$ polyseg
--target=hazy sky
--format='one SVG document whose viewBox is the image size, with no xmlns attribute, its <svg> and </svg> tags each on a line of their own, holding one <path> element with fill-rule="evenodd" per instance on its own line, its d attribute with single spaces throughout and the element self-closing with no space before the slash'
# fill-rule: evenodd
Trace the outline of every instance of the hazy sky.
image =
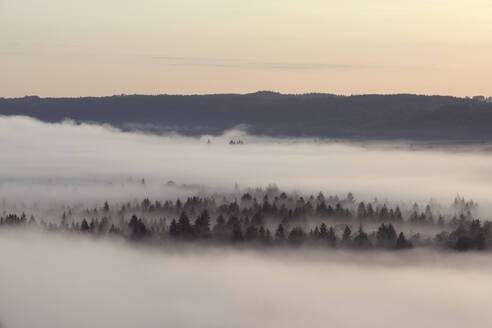
<svg viewBox="0 0 492 328">
<path fill-rule="evenodd" d="M 405 92 L 432 94 L 473 95 L 477 94 L 492 95 L 491 75 L 492 71 L 492 1 L 488 0 L 372 0 L 327 1 L 323 0 L 252 0 L 246 1 L 224 0 L 84 0 L 0 0 L 0 96 L 8 97 L 32 94 L 47 96 L 108 95 L 120 93 L 187 93 L 248 92 L 263 89 L 285 92 L 382 93 Z"/>
</svg>

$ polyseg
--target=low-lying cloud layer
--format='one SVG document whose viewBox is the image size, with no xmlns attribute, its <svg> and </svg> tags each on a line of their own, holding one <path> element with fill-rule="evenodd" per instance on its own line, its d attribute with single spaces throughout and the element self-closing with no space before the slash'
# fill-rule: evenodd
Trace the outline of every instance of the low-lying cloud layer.
<svg viewBox="0 0 492 328">
<path fill-rule="evenodd" d="M 0 232 L 0 327 L 13 327 L 328 327 L 489 327 L 492 320 L 489 309 L 492 290 L 492 260 L 488 253 L 450 253 L 419 249 L 397 252 L 346 252 L 327 248 L 313 249 L 272 248 L 262 253 L 236 249 L 151 246 L 104 237 L 96 238 L 74 234 L 21 230 L 5 227 Z M 354 192 L 358 200 L 379 198 L 405 202 L 428 201 L 431 197 L 448 203 L 459 193 L 480 203 L 482 209 L 490 207 L 489 191 L 492 174 L 492 154 L 472 147 L 439 149 L 421 148 L 412 150 L 408 145 L 360 145 L 328 141 L 274 139 L 251 136 L 241 131 L 232 131 L 221 137 L 191 138 L 173 135 L 159 136 L 122 132 L 106 126 L 66 123 L 48 124 L 24 117 L 0 117 L 0 199 L 3 210 L 25 208 L 37 215 L 43 211 L 37 205 L 101 204 L 104 200 L 124 202 L 147 197 L 162 200 L 232 189 L 236 182 L 242 187 L 253 187 L 276 183 L 283 189 L 296 189 L 306 193 L 322 191 L 328 194 Z M 175 188 L 168 180 L 189 186 Z M 244 143 L 229 145 L 230 140 Z"/>
<path fill-rule="evenodd" d="M 49 236 L 25 232 L 0 231 L 0 252 L 2 259 L 0 274 L 0 319 L 6 327 L 213 327 L 410 327 L 489 327 L 492 319 L 489 308 L 492 289 L 492 262 L 490 256 L 475 254 L 442 254 L 411 252 L 384 254 L 370 252 L 371 256 L 337 251 L 318 251 L 293 250 L 287 254 L 279 251 L 266 254 L 218 249 L 175 252 L 169 250 L 131 247 L 116 241 L 96 240 L 74 236 L 69 240 L 62 236 L 53 234 Z"/>
<path fill-rule="evenodd" d="M 241 131 L 232 131 L 220 137 L 191 138 L 173 135 L 161 136 L 122 132 L 106 126 L 67 123 L 59 124 L 48 124 L 24 117 L 0 117 L 0 150 L 2 157 L 0 164 L 0 194 L 2 199 L 33 202 L 45 199 L 81 201 L 90 199 L 152 196 L 166 199 L 167 192 L 161 186 L 170 179 L 179 183 L 196 184 L 229 189 L 237 182 L 242 187 L 253 187 L 276 183 L 283 189 L 298 189 L 305 192 L 346 193 L 351 190 L 360 199 L 371 199 L 375 196 L 390 200 L 427 201 L 432 197 L 449 203 L 457 193 L 487 204 L 492 176 L 492 154 L 471 148 L 462 148 L 458 151 L 429 149 L 411 150 L 409 146 L 399 147 L 392 145 L 359 145 L 328 141 L 274 139 L 251 136 Z M 144 191 L 130 187 L 139 183 L 129 183 L 129 176 L 136 182 L 145 177 L 148 188 Z M 229 140 L 243 140 L 244 145 L 229 145 Z M 174 198 L 175 194 L 170 193 L 168 198 Z"/>
</svg>

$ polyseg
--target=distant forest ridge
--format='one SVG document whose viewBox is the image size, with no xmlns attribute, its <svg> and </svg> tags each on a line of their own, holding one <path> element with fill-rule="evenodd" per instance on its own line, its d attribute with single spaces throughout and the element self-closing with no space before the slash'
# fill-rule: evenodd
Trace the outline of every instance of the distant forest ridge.
<svg viewBox="0 0 492 328">
<path fill-rule="evenodd" d="M 468 98 L 459 98 L 447 96 L 427 96 L 410 94 L 341 96 L 329 94 L 307 94 L 293 95 L 262 91 L 249 94 L 173 95 L 123 95 L 106 97 L 62 98 L 41 98 L 34 96 L 19 98 L 0 98 L 0 115 L 25 115 L 47 122 L 59 122 L 70 119 L 80 122 L 104 123 L 126 130 L 136 130 L 157 133 L 175 132 L 186 135 L 218 135 L 239 125 L 245 126 L 250 134 L 278 137 L 305 137 L 362 140 L 399 140 L 461 142 L 492 142 L 492 102 L 484 97 Z"/>
</svg>

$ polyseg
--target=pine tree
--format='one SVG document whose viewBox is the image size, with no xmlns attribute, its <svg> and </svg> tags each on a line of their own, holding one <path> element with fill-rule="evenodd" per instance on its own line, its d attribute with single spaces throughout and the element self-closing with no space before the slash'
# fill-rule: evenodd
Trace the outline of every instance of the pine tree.
<svg viewBox="0 0 492 328">
<path fill-rule="evenodd" d="M 399 250 L 412 248 L 413 246 L 411 242 L 406 239 L 404 233 L 402 232 L 401 231 L 396 241 L 396 243 L 395 248 Z"/>
<path fill-rule="evenodd" d="M 179 233 L 177 224 L 175 219 L 173 219 L 170 225 L 169 230 L 169 234 L 170 236 L 175 238 L 178 237 Z"/>
<path fill-rule="evenodd" d="M 232 231 L 232 238 L 233 242 L 240 242 L 244 241 L 244 238 L 242 230 L 240 225 L 239 224 L 235 224 Z"/>
<path fill-rule="evenodd" d="M 360 225 L 358 233 L 354 238 L 353 241 L 354 246 L 358 248 L 365 249 L 371 248 L 372 246 L 369 240 L 367 233 L 364 232 L 362 226 L 363 225 Z"/>
<path fill-rule="evenodd" d="M 195 230 L 199 238 L 206 238 L 210 237 L 210 217 L 207 210 L 203 210 L 199 217 L 196 219 L 195 224 Z"/>
<path fill-rule="evenodd" d="M 146 236 L 147 232 L 147 229 L 142 219 L 137 218 L 137 216 L 133 215 L 128 225 L 130 232 L 131 239 L 138 240 Z"/>
<path fill-rule="evenodd" d="M 305 234 L 302 228 L 300 227 L 294 227 L 290 232 L 288 238 L 288 242 L 292 245 L 299 245 L 303 242 L 305 238 Z"/>
<path fill-rule="evenodd" d="M 185 211 L 183 211 L 180 216 L 177 225 L 178 235 L 184 238 L 188 239 L 192 237 L 192 228 L 188 217 Z"/>
<path fill-rule="evenodd" d="M 327 233 L 327 239 L 328 243 L 331 247 L 335 247 L 337 242 L 337 239 L 335 231 L 333 227 L 330 227 Z"/>
<path fill-rule="evenodd" d="M 275 235 L 275 239 L 276 241 L 281 242 L 285 241 L 285 230 L 282 224 L 279 224 L 279 225 L 276 230 Z"/>
<path fill-rule="evenodd" d="M 108 212 L 110 210 L 109 205 L 107 199 L 104 204 L 103 212 L 104 210 L 104 212 Z"/>
<path fill-rule="evenodd" d="M 83 219 L 82 223 L 81 224 L 80 230 L 83 232 L 85 232 L 89 231 L 89 226 L 86 220 L 87 219 Z"/>
<path fill-rule="evenodd" d="M 347 224 L 343 232 L 342 239 L 343 242 L 346 246 L 350 244 L 351 240 L 351 237 L 352 233 L 350 228 Z"/>
</svg>

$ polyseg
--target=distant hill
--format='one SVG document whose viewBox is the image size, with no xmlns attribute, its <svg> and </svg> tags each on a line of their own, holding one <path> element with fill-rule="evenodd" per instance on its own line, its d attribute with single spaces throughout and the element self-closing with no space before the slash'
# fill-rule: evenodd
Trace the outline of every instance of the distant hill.
<svg viewBox="0 0 492 328">
<path fill-rule="evenodd" d="M 271 92 L 259 92 L 250 94 L 181 95 L 126 95 L 96 98 L 49 98 L 29 97 L 10 99 L 0 98 L 0 115 L 27 115 L 46 122 L 59 122 L 67 118 L 82 122 L 106 123 L 127 130 L 141 130 L 157 133 L 173 131 L 187 135 L 217 134 L 241 124 L 246 125 L 250 133 L 270 136 L 335 138 L 346 139 L 389 140 L 402 139 L 426 141 L 454 141 L 473 142 L 492 141 L 492 104 L 477 100 L 442 96 L 424 96 L 407 94 L 342 96 L 322 94 L 287 95 Z"/>
</svg>

